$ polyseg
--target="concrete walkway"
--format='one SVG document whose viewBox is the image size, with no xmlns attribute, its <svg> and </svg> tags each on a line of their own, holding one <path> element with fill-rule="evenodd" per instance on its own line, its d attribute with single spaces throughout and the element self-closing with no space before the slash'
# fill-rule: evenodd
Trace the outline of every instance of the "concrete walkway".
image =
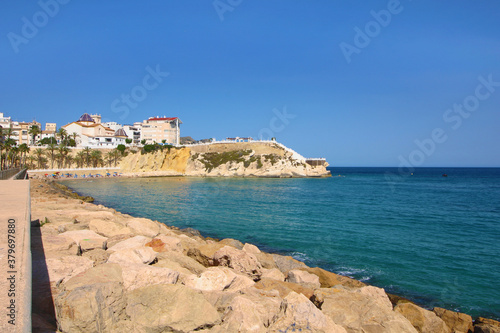
<svg viewBox="0 0 500 333">
<path fill-rule="evenodd" d="M 30 185 L 29 180 L 1 180 L 0 185 L 0 332 L 31 332 L 31 272 L 30 225 L 31 221 L 30 204 Z"/>
</svg>

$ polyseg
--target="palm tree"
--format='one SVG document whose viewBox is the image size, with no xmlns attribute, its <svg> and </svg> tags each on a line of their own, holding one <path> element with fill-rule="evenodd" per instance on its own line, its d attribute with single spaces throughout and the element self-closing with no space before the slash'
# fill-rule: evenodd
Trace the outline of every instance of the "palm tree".
<svg viewBox="0 0 500 333">
<path fill-rule="evenodd" d="M 58 135 L 60 139 L 60 143 L 64 143 L 64 142 L 66 139 L 68 135 L 67 131 L 62 127 L 57 131 L 57 135 Z"/>
<path fill-rule="evenodd" d="M 21 164 L 23 167 L 26 161 L 26 156 L 30 149 L 27 144 L 23 143 L 18 148 L 20 155 L 21 160 Z"/>
<path fill-rule="evenodd" d="M 29 159 L 28 165 L 28 169 L 34 169 L 36 168 L 36 164 L 37 158 L 35 156 L 31 155 L 29 156 L 28 157 L 28 161 Z"/>
<path fill-rule="evenodd" d="M 53 169 L 54 162 L 56 157 L 56 153 L 57 147 L 54 143 L 50 143 L 46 149 L 46 153 L 51 162 L 51 168 Z"/>
<path fill-rule="evenodd" d="M 30 133 L 32 137 L 32 145 L 34 145 L 36 140 L 36 138 L 39 134 L 43 133 L 42 132 L 38 126 L 39 125 L 32 125 L 29 131 L 29 135 Z"/>
<path fill-rule="evenodd" d="M 92 162 L 94 168 L 98 166 L 98 164 L 100 164 L 102 160 L 102 155 L 101 151 L 97 150 L 93 150 L 91 154 L 91 158 Z"/>
<path fill-rule="evenodd" d="M 113 162 L 114 158 L 114 151 L 109 151 L 106 156 L 106 159 L 108 163 L 108 166 L 111 167 L 111 163 Z"/>
<path fill-rule="evenodd" d="M 59 168 L 60 168 L 64 167 L 64 163 L 68 154 L 69 154 L 69 150 L 64 143 L 62 143 L 57 147 L 58 155 L 58 164 Z"/>
<path fill-rule="evenodd" d="M 77 137 L 79 137 L 79 134 L 75 132 L 71 133 L 70 135 L 75 142 L 75 145 L 77 145 L 76 142 Z"/>
<path fill-rule="evenodd" d="M 74 159 L 74 160 L 77 165 L 78 168 L 82 167 L 85 161 L 85 153 L 83 150 L 78 152 L 77 153 Z"/>
<path fill-rule="evenodd" d="M 34 152 L 38 166 L 39 170 L 40 169 L 43 161 L 43 149 L 39 148 L 37 148 Z"/>
<path fill-rule="evenodd" d="M 85 147 L 83 150 L 85 157 L 85 162 L 87 167 L 90 166 L 90 161 L 91 149 L 89 147 Z"/>
</svg>

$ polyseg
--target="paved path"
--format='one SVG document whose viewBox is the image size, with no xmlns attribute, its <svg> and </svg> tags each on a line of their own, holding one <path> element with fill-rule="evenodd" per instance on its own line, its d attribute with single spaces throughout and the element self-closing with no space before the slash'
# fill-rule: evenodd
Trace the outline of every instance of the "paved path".
<svg viewBox="0 0 500 333">
<path fill-rule="evenodd" d="M 29 180 L 1 180 L 0 185 L 0 332 L 31 332 L 31 261 L 30 238 L 30 193 Z"/>
</svg>

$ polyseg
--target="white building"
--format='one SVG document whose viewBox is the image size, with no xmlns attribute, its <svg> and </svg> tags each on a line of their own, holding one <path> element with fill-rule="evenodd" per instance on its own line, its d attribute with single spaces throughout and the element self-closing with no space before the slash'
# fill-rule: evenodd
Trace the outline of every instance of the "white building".
<svg viewBox="0 0 500 333">
<path fill-rule="evenodd" d="M 163 143 L 173 145 L 180 145 L 180 124 L 182 124 L 181 120 L 177 117 L 163 117 L 155 116 L 143 121 L 142 126 L 141 136 L 141 140 L 145 140 L 146 144 L 159 143 Z"/>
</svg>

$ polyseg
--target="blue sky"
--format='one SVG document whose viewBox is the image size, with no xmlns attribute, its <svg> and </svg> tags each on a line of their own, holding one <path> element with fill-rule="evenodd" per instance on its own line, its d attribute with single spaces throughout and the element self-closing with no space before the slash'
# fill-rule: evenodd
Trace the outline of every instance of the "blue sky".
<svg viewBox="0 0 500 333">
<path fill-rule="evenodd" d="M 181 133 L 197 139 L 242 136 L 267 137 L 271 135 L 307 157 L 325 157 L 333 166 L 399 166 L 406 163 L 412 166 L 500 166 L 500 26 L 498 1 L 410 1 L 283 1 L 218 0 L 214 1 L 107 1 L 45 0 L 34 2 L 8 0 L 4 2 L 0 17 L 0 80 L 1 86 L 0 111 L 18 121 L 56 122 L 60 126 L 75 120 L 84 112 L 101 114 L 104 119 L 126 124 L 157 115 L 178 116 L 183 122 Z M 149 72 L 160 72 L 155 79 Z"/>
</svg>

